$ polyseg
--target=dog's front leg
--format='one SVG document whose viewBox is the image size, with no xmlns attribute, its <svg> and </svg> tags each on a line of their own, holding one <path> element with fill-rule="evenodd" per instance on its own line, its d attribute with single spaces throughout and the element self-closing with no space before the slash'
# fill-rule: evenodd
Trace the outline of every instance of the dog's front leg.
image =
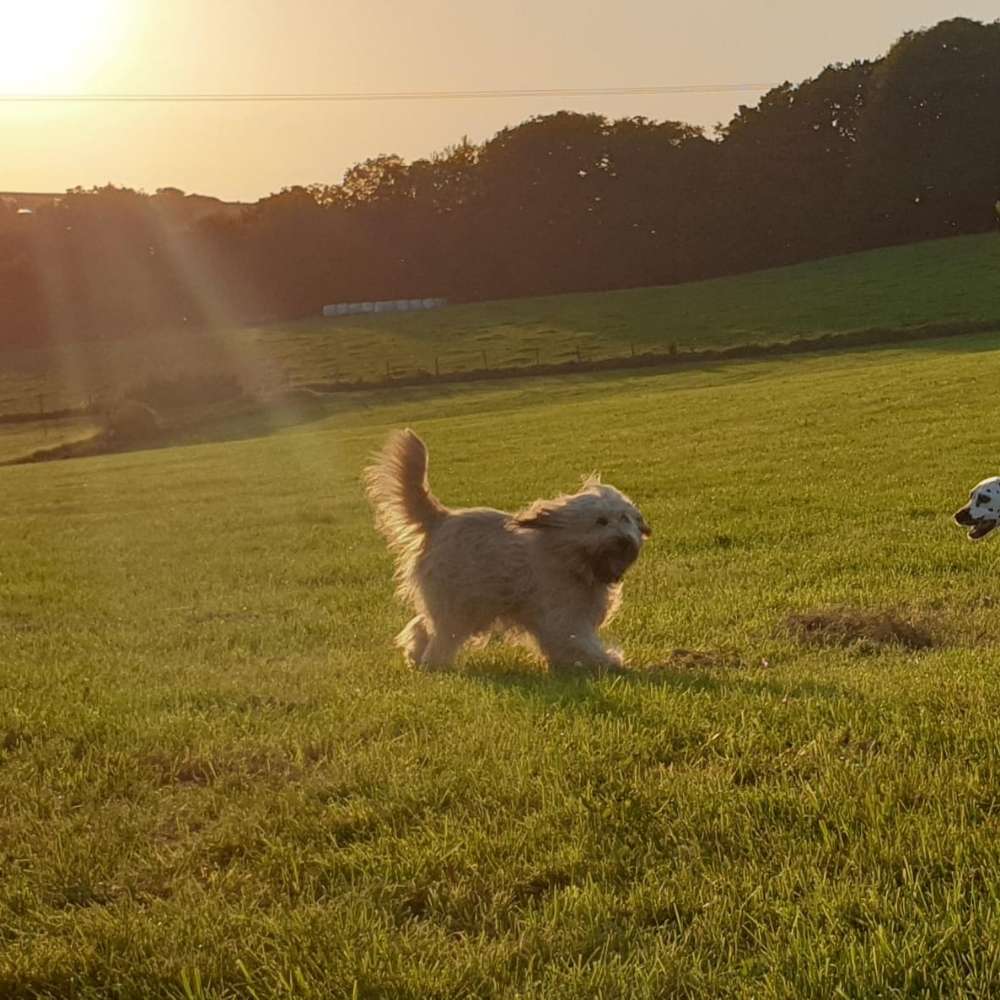
<svg viewBox="0 0 1000 1000">
<path fill-rule="evenodd" d="M 561 630 L 544 630 L 536 636 L 540 650 L 552 670 L 579 668 L 614 670 L 622 667 L 622 657 L 617 651 L 608 649 L 594 630 L 568 632 Z"/>
<path fill-rule="evenodd" d="M 419 665 L 423 670 L 432 671 L 446 669 L 451 666 L 464 641 L 464 636 L 436 633 L 431 635 L 419 661 Z"/>
<path fill-rule="evenodd" d="M 409 665 L 425 670 L 432 671 L 449 667 L 464 642 L 465 637 L 455 634 L 431 633 L 427 626 L 427 621 L 420 615 L 416 615 L 397 636 L 396 645 L 403 650 L 406 661 Z"/>
</svg>

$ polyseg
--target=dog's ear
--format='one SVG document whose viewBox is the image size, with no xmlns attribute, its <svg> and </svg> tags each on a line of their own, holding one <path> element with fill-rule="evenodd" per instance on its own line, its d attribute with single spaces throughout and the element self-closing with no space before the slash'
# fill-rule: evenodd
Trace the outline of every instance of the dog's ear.
<svg viewBox="0 0 1000 1000">
<path fill-rule="evenodd" d="M 557 515 L 558 505 L 549 500 L 537 500 L 524 511 L 516 515 L 514 519 L 515 523 L 521 527 L 539 529 L 546 529 L 557 527 L 559 522 Z"/>
<path fill-rule="evenodd" d="M 585 490 L 590 487 L 601 485 L 601 474 L 597 471 L 593 471 L 581 477 L 581 488 Z"/>
</svg>

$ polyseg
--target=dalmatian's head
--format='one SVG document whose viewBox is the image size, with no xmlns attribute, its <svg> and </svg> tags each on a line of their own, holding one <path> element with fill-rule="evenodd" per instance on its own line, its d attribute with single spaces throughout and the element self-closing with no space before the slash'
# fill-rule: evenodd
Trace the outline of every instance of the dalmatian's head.
<svg viewBox="0 0 1000 1000">
<path fill-rule="evenodd" d="M 1000 522 L 1000 477 L 992 477 L 982 481 L 971 490 L 969 502 L 954 514 L 954 519 L 957 524 L 969 528 L 968 535 L 969 540 L 979 540 L 989 534 Z"/>
</svg>

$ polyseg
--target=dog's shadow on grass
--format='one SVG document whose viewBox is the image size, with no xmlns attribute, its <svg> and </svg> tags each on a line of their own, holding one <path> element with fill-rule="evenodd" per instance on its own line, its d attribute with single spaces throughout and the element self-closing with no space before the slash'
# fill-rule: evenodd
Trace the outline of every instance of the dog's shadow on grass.
<svg viewBox="0 0 1000 1000">
<path fill-rule="evenodd" d="M 600 671 L 546 671 L 526 666 L 490 663 L 487 657 L 476 657 L 461 673 L 465 678 L 500 693 L 514 694 L 544 707 L 576 708 L 588 712 L 605 712 L 614 704 L 620 709 L 621 695 L 627 692 L 665 688 L 678 693 L 705 693 L 721 695 L 736 692 L 753 697 L 779 701 L 790 699 L 857 700 L 858 693 L 830 684 L 804 679 L 790 679 L 768 675 L 768 668 L 732 666 L 723 667 L 709 663 L 665 663 L 610 672 Z"/>
</svg>

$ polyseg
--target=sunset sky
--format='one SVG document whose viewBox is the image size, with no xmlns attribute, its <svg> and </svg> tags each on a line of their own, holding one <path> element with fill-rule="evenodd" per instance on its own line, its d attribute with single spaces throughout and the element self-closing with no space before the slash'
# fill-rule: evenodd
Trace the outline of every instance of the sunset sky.
<svg viewBox="0 0 1000 1000">
<path fill-rule="evenodd" d="M 992 22 L 1000 13 L 996 0 L 848 0 L 834 5 L 797 1 L 676 3 L 652 0 L 516 0 L 498 5 L 469 0 L 423 0 L 419 3 L 356 0 L 0 0 L 0 93 L 7 95 L 376 92 L 740 84 L 797 81 L 834 62 L 881 55 L 901 33 L 959 15 Z M 111 182 L 149 190 L 168 185 L 231 199 L 251 200 L 290 184 L 337 181 L 347 166 L 372 154 L 396 152 L 408 159 L 426 155 L 465 136 L 481 141 L 505 125 L 562 108 L 683 120 L 709 126 L 728 119 L 740 103 L 755 103 L 758 93 L 314 104 L 277 103 L 0 103 L 0 191 L 52 191 Z"/>
</svg>

